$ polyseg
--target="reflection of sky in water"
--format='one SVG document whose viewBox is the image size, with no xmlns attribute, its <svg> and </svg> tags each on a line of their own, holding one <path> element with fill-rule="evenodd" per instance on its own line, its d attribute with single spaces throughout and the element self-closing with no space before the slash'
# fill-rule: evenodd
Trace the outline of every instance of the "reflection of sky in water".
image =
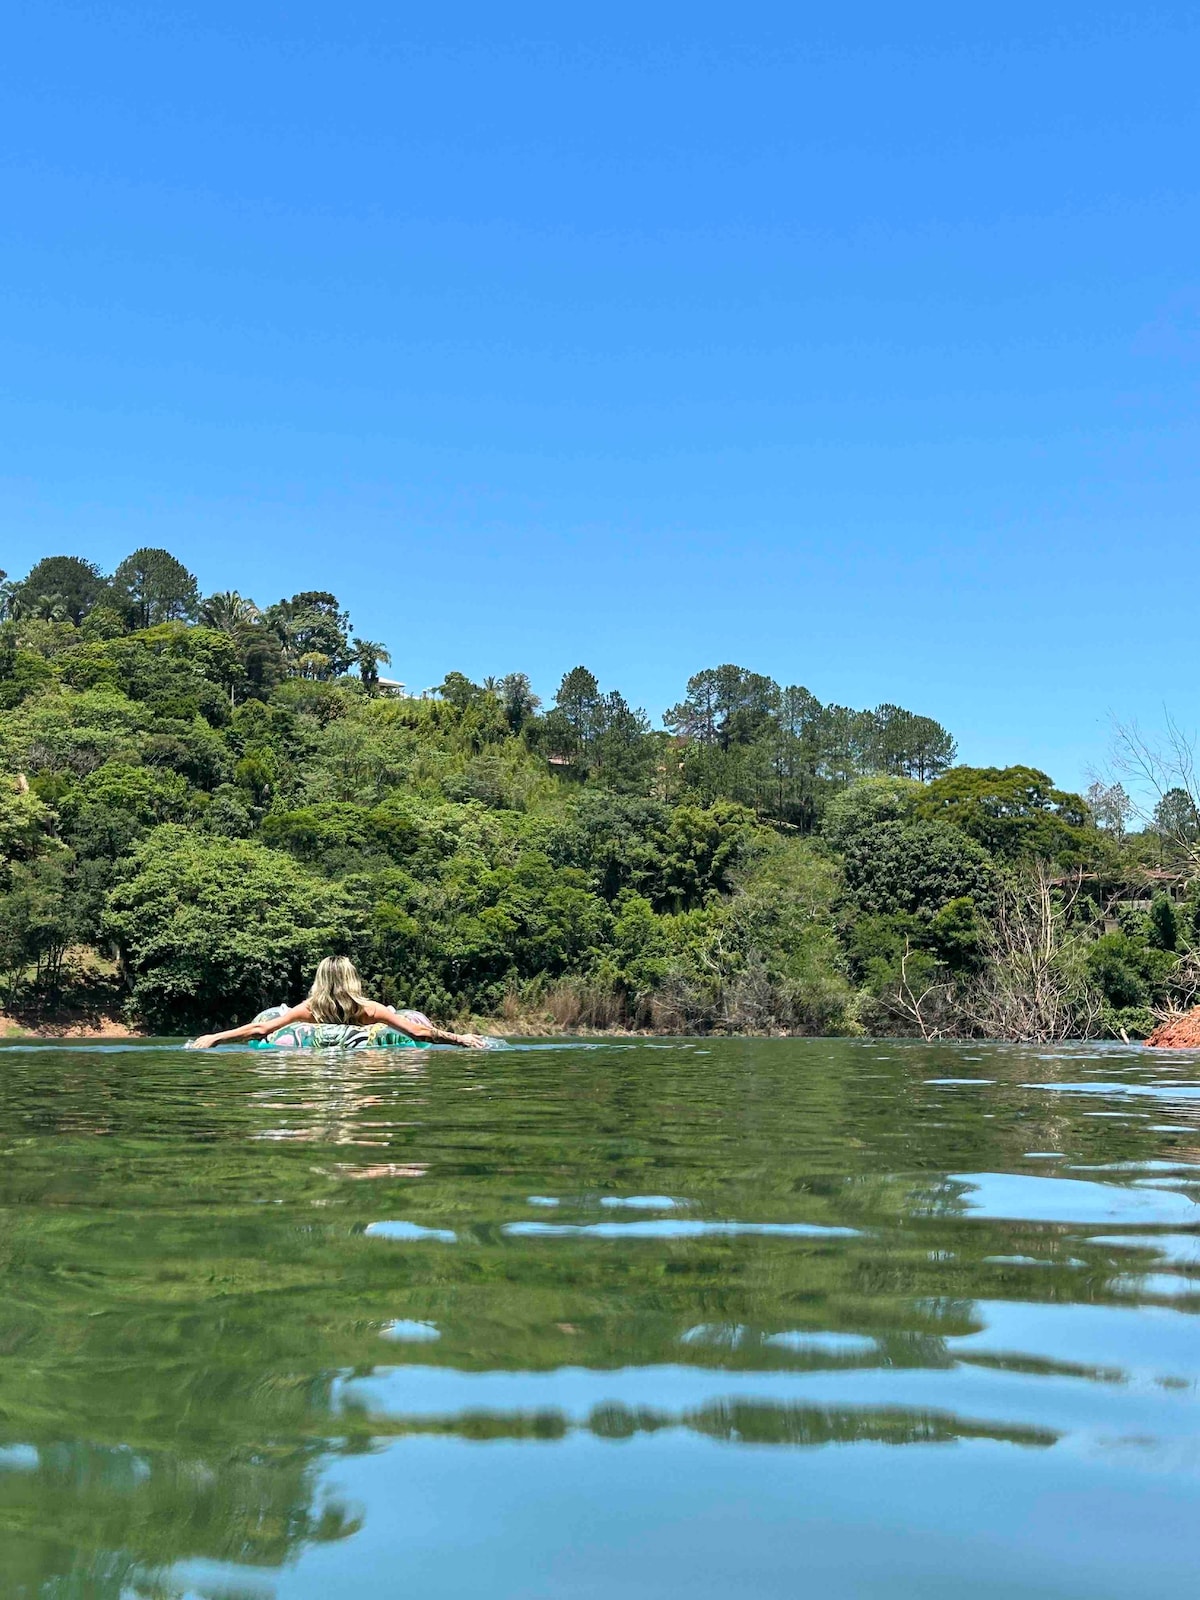
<svg viewBox="0 0 1200 1600">
<path fill-rule="evenodd" d="M 819 1356 L 823 1355 L 838 1356 L 873 1353 L 877 1348 L 876 1340 L 864 1336 L 851 1333 L 824 1332 L 816 1333 L 794 1330 L 788 1330 L 768 1335 L 763 1342 L 770 1347 Z"/>
<path fill-rule="evenodd" d="M 878 1348 L 875 1339 L 858 1334 L 832 1331 L 790 1330 L 767 1332 L 737 1324 L 700 1324 L 686 1330 L 679 1338 L 680 1344 L 715 1350 L 749 1349 L 755 1346 L 818 1356 L 834 1357 L 872 1353 Z"/>
<path fill-rule="evenodd" d="M 990 1255 L 983 1258 L 984 1264 L 1011 1266 L 1052 1266 L 1069 1264 L 1073 1266 L 1077 1266 L 1083 1264 L 1076 1261 L 1064 1262 L 1021 1255 Z"/>
<path fill-rule="evenodd" d="M 1183 1298 L 1200 1295 L 1200 1279 L 1167 1273 L 1152 1273 L 1148 1274 L 1119 1276 L 1108 1281 L 1111 1292 L 1121 1294 L 1128 1294 L 1137 1298 Z"/>
<path fill-rule="evenodd" d="M 408 1319 L 397 1319 L 385 1325 L 381 1332 L 381 1337 L 393 1342 L 404 1343 L 423 1343 L 437 1341 L 441 1336 L 436 1326 L 427 1322 Z"/>
<path fill-rule="evenodd" d="M 800 1223 L 767 1223 L 659 1219 L 651 1221 L 571 1224 L 556 1224 L 532 1222 L 514 1222 L 506 1224 L 503 1231 L 512 1237 L 553 1237 L 586 1236 L 611 1239 L 693 1238 L 727 1236 L 749 1236 L 813 1238 L 851 1237 L 858 1231 L 851 1228 Z"/>
<path fill-rule="evenodd" d="M 0 1101 L 0 1179 L 9 1292 L 0 1308 L 1 1528 L 89 1577 L 141 1541 L 183 1563 L 192 1594 L 271 1592 L 281 1600 L 489 1595 L 570 1600 L 716 1600 L 751 1592 L 760 1600 L 1025 1600 L 1025 1596 L 1191 1600 L 1200 1496 L 1200 1206 L 1200 1134 L 1154 1098 L 1197 1102 L 1195 1068 L 1112 1050 L 1039 1051 L 871 1042 L 712 1040 L 696 1047 L 625 1040 L 578 1049 L 544 1044 L 479 1062 L 447 1053 L 421 1071 L 297 1062 L 269 1077 L 256 1056 L 13 1054 Z"/>
<path fill-rule="evenodd" d="M 1200 1206 L 1178 1192 L 1149 1192 L 1144 1189 L 1065 1178 L 1009 1173 L 950 1174 L 947 1181 L 962 1186 L 959 1204 L 974 1217 L 999 1220 L 1075 1224 L 1102 1222 L 1127 1222 L 1132 1225 L 1157 1224 L 1172 1226 L 1200 1221 Z"/>
<path fill-rule="evenodd" d="M 452 1243 L 456 1242 L 457 1236 L 455 1232 L 450 1230 L 427 1227 L 405 1220 L 387 1220 L 370 1223 L 364 1231 L 369 1236 L 404 1242 L 430 1241 Z"/>
<path fill-rule="evenodd" d="M 569 1428 L 588 1428 L 612 1406 L 661 1424 L 687 1427 L 689 1418 L 732 1403 L 789 1409 L 828 1408 L 864 1415 L 887 1409 L 940 1416 L 985 1430 L 1028 1429 L 1105 1441 L 1111 1449 L 1119 1436 L 1162 1437 L 1190 1444 L 1192 1469 L 1200 1479 L 1200 1447 L 1190 1395 L 1199 1374 L 1194 1318 L 1165 1308 L 1156 1313 L 1183 1326 L 1161 1328 L 1133 1364 L 1128 1321 L 1140 1312 L 1107 1306 L 1101 1319 L 1040 1318 L 1040 1308 L 1017 1303 L 978 1333 L 946 1341 L 947 1364 L 941 1370 L 890 1367 L 883 1355 L 846 1365 L 850 1352 L 829 1352 L 827 1366 L 810 1350 L 799 1367 L 751 1371 L 723 1366 L 668 1364 L 600 1371 L 565 1366 L 548 1372 L 465 1372 L 434 1366 L 404 1365 L 338 1384 L 335 1399 L 368 1412 L 382 1437 L 395 1427 L 443 1426 L 448 1420 L 490 1416 L 514 1431 L 522 1418 L 553 1417 Z M 1024 1370 L 1028 1363 L 1040 1364 L 1036 1378 Z"/>
<path fill-rule="evenodd" d="M 1101 1235 L 1093 1237 L 1091 1243 L 1123 1249 L 1152 1251 L 1163 1260 L 1175 1265 L 1200 1267 L 1200 1234 L 1182 1233 L 1162 1233 L 1142 1235 L 1129 1234 Z"/>
<path fill-rule="evenodd" d="M 1065 1094 L 1112 1096 L 1142 1096 L 1180 1101 L 1200 1101 L 1200 1085 L 1189 1083 L 1123 1083 L 1112 1081 L 1083 1083 L 1031 1083 L 1023 1086 L 1029 1089 Z"/>
</svg>

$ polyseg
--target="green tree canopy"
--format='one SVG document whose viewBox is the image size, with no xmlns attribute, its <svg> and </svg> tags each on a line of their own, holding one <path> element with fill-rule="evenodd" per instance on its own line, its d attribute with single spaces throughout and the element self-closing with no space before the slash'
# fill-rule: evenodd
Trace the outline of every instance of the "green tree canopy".
<svg viewBox="0 0 1200 1600">
<path fill-rule="evenodd" d="M 976 902 L 990 898 L 992 868 L 985 851 L 973 840 L 945 823 L 882 821 L 856 832 L 845 841 L 844 872 L 847 889 L 860 911 L 869 915 L 902 913 L 932 915 L 954 899 L 969 898 Z"/>
<path fill-rule="evenodd" d="M 827 805 L 822 823 L 822 835 L 835 849 L 844 849 L 859 835 L 884 822 L 910 822 L 914 817 L 922 789 L 917 780 L 901 777 L 876 776 L 859 780 L 833 796 Z"/>
<path fill-rule="evenodd" d="M 704 744 L 716 744 L 727 751 L 734 744 L 750 744 L 764 734 L 780 702 L 780 687 L 769 677 L 729 663 L 694 674 L 688 681 L 685 699 L 666 713 L 664 720 L 668 728 L 679 736 Z"/>
<path fill-rule="evenodd" d="M 541 705 L 540 698 L 534 693 L 528 675 L 523 672 L 511 672 L 502 677 L 496 685 L 496 691 L 501 701 L 506 719 L 514 734 L 519 734 L 535 716 Z"/>
<path fill-rule="evenodd" d="M 1200 843 L 1200 812 L 1192 795 L 1184 787 L 1176 786 L 1166 790 L 1155 806 L 1153 816 L 1153 827 L 1172 857 L 1187 858 Z"/>
<path fill-rule="evenodd" d="M 1079 795 L 1058 789 L 1044 772 L 1029 767 L 979 768 L 962 766 L 950 770 L 929 784 L 920 799 L 917 810 L 926 819 L 951 824 L 1006 861 L 1035 856 L 1072 863 L 1089 858 L 1096 848 L 1087 805 Z"/>
<path fill-rule="evenodd" d="M 117 942 L 136 1008 L 155 1030 L 214 1027 L 299 996 L 321 957 L 336 949 L 345 939 L 345 906 L 337 888 L 295 866 L 281 873 L 279 854 L 252 842 L 204 837 L 171 823 L 154 830 L 135 851 L 127 877 L 112 891 L 104 931 Z"/>
<path fill-rule="evenodd" d="M 64 615 L 77 626 L 109 594 L 109 585 L 96 564 L 77 556 L 50 556 L 39 561 L 16 588 L 16 598 L 25 605 L 35 605 L 40 597 L 57 596 L 61 601 Z"/>
<path fill-rule="evenodd" d="M 391 665 L 391 655 L 381 643 L 357 637 L 352 640 L 352 646 L 361 681 L 369 693 L 377 689 L 379 682 L 379 665 Z"/>
<path fill-rule="evenodd" d="M 279 640 L 285 659 L 291 668 L 305 675 L 318 678 L 339 676 L 348 670 L 354 659 L 350 638 L 351 626 L 349 614 L 343 610 L 336 596 L 327 591 L 303 591 L 273 605 L 263 613 L 263 621 Z"/>
<path fill-rule="evenodd" d="M 134 552 L 119 564 L 112 577 L 112 591 L 117 600 L 127 608 L 133 627 L 147 628 L 157 624 L 177 620 L 192 620 L 198 615 L 200 601 L 196 578 L 177 559 L 164 549 L 145 546 Z"/>
</svg>

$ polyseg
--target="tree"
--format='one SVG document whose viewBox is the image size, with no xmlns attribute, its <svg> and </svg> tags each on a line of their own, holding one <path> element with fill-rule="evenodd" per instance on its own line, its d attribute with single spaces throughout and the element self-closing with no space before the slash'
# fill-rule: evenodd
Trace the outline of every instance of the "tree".
<svg viewBox="0 0 1200 1600">
<path fill-rule="evenodd" d="M 952 901 L 968 897 L 978 905 L 991 895 L 993 874 L 988 857 L 978 844 L 956 829 L 937 822 L 920 822 L 907 825 L 898 821 L 882 821 L 859 831 L 846 840 L 844 862 L 845 885 L 859 911 L 866 915 L 908 914 L 928 917 Z"/>
<path fill-rule="evenodd" d="M 483 688 L 458 671 L 450 671 L 434 692 L 461 713 L 478 703 L 485 693 Z"/>
<path fill-rule="evenodd" d="M 43 688 L 55 682 L 55 672 L 48 662 L 33 652 L 0 645 L 0 711 L 12 710 Z"/>
<path fill-rule="evenodd" d="M 236 590 L 214 593 L 202 602 L 199 613 L 200 619 L 205 625 L 235 637 L 261 622 L 261 614 L 252 599 L 243 598 Z"/>
<path fill-rule="evenodd" d="M 361 681 L 368 692 L 373 692 L 379 687 L 379 664 L 390 665 L 392 658 L 386 648 L 380 643 L 355 637 L 353 641 L 353 650 Z"/>
<path fill-rule="evenodd" d="M 688 679 L 685 699 L 665 712 L 663 720 L 667 728 L 679 738 L 704 745 L 717 743 L 720 712 L 715 669 L 706 669 Z"/>
<path fill-rule="evenodd" d="M 1160 893 L 1153 898 L 1149 914 L 1149 932 L 1150 942 L 1159 950 L 1173 952 L 1177 948 L 1180 930 L 1178 913 L 1170 897 Z"/>
<path fill-rule="evenodd" d="M 707 897 L 728 891 L 733 871 L 745 862 L 760 839 L 756 817 L 743 806 L 726 801 L 707 808 L 685 805 L 674 807 L 661 840 L 656 883 L 648 886 L 652 897 L 663 910 L 682 911 L 701 905 Z"/>
<path fill-rule="evenodd" d="M 597 777 L 609 787 L 635 791 L 644 789 L 648 766 L 655 754 L 648 720 L 643 710 L 631 708 L 617 690 L 601 696 L 593 713 L 592 764 Z"/>
<path fill-rule="evenodd" d="M 1089 835 L 1089 811 L 1081 796 L 1057 789 L 1046 774 L 1030 767 L 980 768 L 959 766 L 931 781 L 918 801 L 918 811 L 923 817 L 953 825 L 1005 860 L 1036 856 L 1070 863 L 1091 858 L 1096 834 Z"/>
<path fill-rule="evenodd" d="M 773 811 L 778 820 L 796 824 L 805 832 L 810 832 L 817 821 L 822 782 L 819 776 L 823 706 L 804 686 L 790 685 L 781 691 L 777 713 L 773 719 L 769 737 L 771 770 L 773 778 Z"/>
<path fill-rule="evenodd" d="M 201 606 L 201 621 L 232 639 L 240 654 L 242 673 L 240 685 L 230 684 L 231 703 L 236 701 L 236 687 L 246 697 L 262 699 L 269 695 L 283 674 L 283 651 L 276 632 L 265 626 L 263 616 L 252 599 L 245 598 L 235 591 L 226 591 L 209 596 Z"/>
<path fill-rule="evenodd" d="M 921 790 L 918 781 L 903 777 L 876 776 L 860 779 L 828 801 L 821 827 L 822 837 L 836 849 L 845 850 L 861 835 L 886 822 L 910 823 L 913 819 Z"/>
<path fill-rule="evenodd" d="M 344 909 L 338 890 L 295 865 L 282 874 L 277 853 L 247 841 L 205 838 L 176 825 L 164 825 L 149 835 L 136 852 L 127 878 L 116 886 L 109 897 L 104 930 L 118 945 L 136 1011 L 152 1029 L 166 1031 L 217 1026 L 297 995 L 319 959 L 344 939 Z"/>
<path fill-rule="evenodd" d="M 684 701 L 668 710 L 664 718 L 667 727 L 678 736 L 704 744 L 717 744 L 726 751 L 734 744 L 751 744 L 764 733 L 780 701 L 780 688 L 771 678 L 731 664 L 703 670 L 689 679 Z"/>
<path fill-rule="evenodd" d="M 90 611 L 80 626 L 80 638 L 93 642 L 102 642 L 120 638 L 126 631 L 126 623 L 121 611 L 114 605 L 111 595 L 107 599 L 103 600 Z"/>
<path fill-rule="evenodd" d="M 578 665 L 564 675 L 556 695 L 553 710 L 568 730 L 574 749 L 564 749 L 560 753 L 587 755 L 596 732 L 596 720 L 601 698 L 598 680 L 590 670 Z"/>
<path fill-rule="evenodd" d="M 47 848 L 51 828 L 56 819 L 52 810 L 26 786 L 0 778 L 0 887 L 4 886 L 15 864 L 30 861 Z"/>
<path fill-rule="evenodd" d="M 914 715 L 908 724 L 908 740 L 903 769 L 905 774 L 925 783 L 952 767 L 957 753 L 956 741 L 947 729 L 935 720 L 926 716 Z"/>
<path fill-rule="evenodd" d="M 925 782 L 949 768 L 957 751 L 952 734 L 934 719 L 916 714 L 898 705 L 883 703 L 870 713 L 851 714 L 850 739 L 858 769 L 865 773 L 883 773 L 909 777 Z"/>
<path fill-rule="evenodd" d="M 311 650 L 303 653 L 294 662 L 295 669 L 301 678 L 313 681 L 323 681 L 331 675 L 332 662 L 329 656 L 319 651 Z"/>
<path fill-rule="evenodd" d="M 1074 897 L 1062 894 L 1053 882 L 1044 861 L 1000 879 L 994 910 L 982 925 L 981 970 L 962 1001 L 962 1022 L 982 1037 L 1048 1043 L 1069 1038 L 1094 1037 L 1101 1013 L 1101 998 L 1093 982 L 1071 916 Z"/>
<path fill-rule="evenodd" d="M 824 706 L 820 722 L 820 773 L 829 785 L 841 787 L 876 769 L 873 751 L 877 736 L 877 727 L 873 713 L 856 711 L 848 707 L 832 704 Z"/>
<path fill-rule="evenodd" d="M 526 725 L 533 719 L 541 705 L 540 698 L 533 692 L 529 676 L 523 672 L 510 672 L 497 681 L 494 691 L 502 702 L 505 717 L 513 734 L 520 734 Z"/>
<path fill-rule="evenodd" d="M 53 622 L 65 622 L 70 620 L 66 602 L 63 595 L 42 593 L 21 597 L 17 603 L 22 617 Z"/>
<path fill-rule="evenodd" d="M 263 621 L 278 636 L 287 664 L 303 676 L 339 676 L 347 671 L 354 659 L 349 640 L 351 625 L 348 613 L 342 610 L 336 596 L 326 591 L 303 591 L 268 608 Z M 320 673 L 313 673 L 314 659 L 317 655 L 325 658 L 325 665 Z M 299 664 L 307 658 L 306 669 L 301 669 Z"/>
<path fill-rule="evenodd" d="M 200 602 L 196 578 L 164 548 L 144 547 L 136 551 L 120 563 L 113 575 L 112 588 L 115 597 L 126 607 L 134 627 L 143 629 L 159 623 L 176 620 L 192 620 L 197 616 Z"/>
<path fill-rule="evenodd" d="M 40 597 L 57 596 L 61 602 L 64 616 L 78 626 L 109 593 L 109 584 L 95 563 L 76 556 L 50 556 L 39 561 L 15 589 L 22 603 L 37 603 Z"/>
<path fill-rule="evenodd" d="M 7 891 L 0 895 L 0 971 L 5 975 L 8 1004 L 12 1002 L 23 985 L 28 969 L 32 968 L 32 989 L 51 1001 L 59 992 L 66 953 L 83 932 L 76 914 L 77 897 L 69 891 L 70 852 L 61 852 L 55 856 L 37 859 L 16 867 L 10 874 Z"/>
<path fill-rule="evenodd" d="M 1086 957 L 1087 971 L 1110 1004 L 1118 1009 L 1145 1005 L 1151 997 L 1141 958 L 1142 950 L 1136 942 L 1123 932 L 1118 931 L 1102 935 L 1091 944 Z"/>
<path fill-rule="evenodd" d="M 896 705 L 885 703 L 876 708 L 871 718 L 862 755 L 863 768 L 889 774 L 907 775 L 908 753 L 910 741 L 910 726 L 914 719 L 911 713 Z"/>
<path fill-rule="evenodd" d="M 1177 858 L 1188 859 L 1192 857 L 1200 844 L 1200 813 L 1191 795 L 1185 787 L 1173 786 L 1164 792 L 1154 807 L 1152 826 L 1162 842 L 1166 852 Z"/>
<path fill-rule="evenodd" d="M 1132 810 L 1132 802 L 1121 783 L 1106 784 L 1098 780 L 1091 784 L 1086 793 L 1087 806 L 1097 825 L 1118 839 L 1124 837 L 1127 821 Z"/>
</svg>

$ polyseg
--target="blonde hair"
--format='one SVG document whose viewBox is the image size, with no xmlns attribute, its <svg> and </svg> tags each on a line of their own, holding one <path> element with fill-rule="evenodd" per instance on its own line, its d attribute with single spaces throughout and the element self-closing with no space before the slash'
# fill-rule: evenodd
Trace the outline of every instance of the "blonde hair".
<svg viewBox="0 0 1200 1600">
<path fill-rule="evenodd" d="M 352 1024 L 358 1020 L 364 1004 L 361 979 L 350 959 L 344 956 L 335 956 L 322 959 L 318 966 L 309 998 L 313 1019 L 318 1023 Z"/>
</svg>

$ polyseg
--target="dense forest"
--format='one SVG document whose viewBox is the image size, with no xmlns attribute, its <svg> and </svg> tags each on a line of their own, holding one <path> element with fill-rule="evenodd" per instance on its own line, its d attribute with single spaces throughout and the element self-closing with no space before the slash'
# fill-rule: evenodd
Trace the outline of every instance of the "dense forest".
<svg viewBox="0 0 1200 1600">
<path fill-rule="evenodd" d="M 499 1030 L 543 1027 L 1051 1038 L 1146 1034 L 1157 1012 L 1191 1000 L 1200 983 L 1200 887 L 1191 887 L 1200 820 L 1187 787 L 1165 791 L 1148 827 L 1129 832 L 1130 803 L 1120 786 L 1093 785 L 1086 798 L 1060 789 L 1038 769 L 955 766 L 955 739 L 934 719 L 890 704 L 856 711 L 731 664 L 697 671 L 659 726 L 581 665 L 568 670 L 547 706 L 520 670 L 475 683 L 457 671 L 419 698 L 380 676 L 391 660 L 382 645 L 358 636 L 334 594 L 307 591 L 262 607 L 233 591 L 202 597 L 192 574 L 165 550 L 139 549 L 108 576 L 82 557 L 47 557 L 22 580 L 0 581 L 0 1006 L 29 1021 L 73 1007 L 116 1010 L 146 1031 L 175 1034 L 223 1024 L 302 991 L 320 954 L 348 952 L 380 997 L 446 1018 L 493 1018 Z"/>
</svg>

